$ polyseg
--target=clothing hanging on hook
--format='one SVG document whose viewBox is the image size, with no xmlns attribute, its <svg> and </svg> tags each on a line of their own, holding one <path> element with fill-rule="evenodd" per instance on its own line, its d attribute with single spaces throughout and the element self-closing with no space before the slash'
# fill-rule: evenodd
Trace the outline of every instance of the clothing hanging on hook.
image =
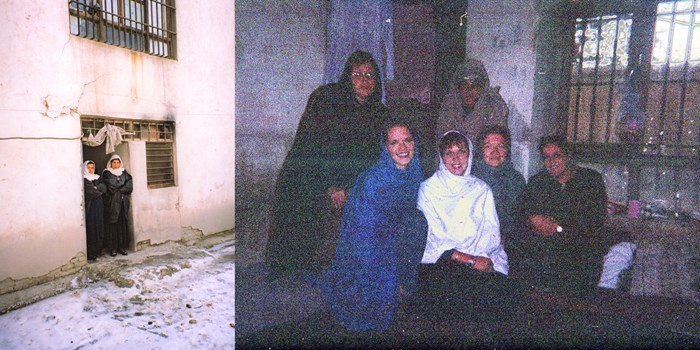
<svg viewBox="0 0 700 350">
<path fill-rule="evenodd" d="M 93 135 L 91 130 L 88 136 L 88 140 L 84 141 L 84 144 L 89 146 L 94 147 L 98 146 L 107 141 L 106 148 L 106 154 L 114 153 L 115 147 L 123 142 L 123 135 L 132 135 L 133 133 L 126 132 L 124 129 L 110 124 L 106 124 L 97 132 L 97 134 Z"/>
</svg>

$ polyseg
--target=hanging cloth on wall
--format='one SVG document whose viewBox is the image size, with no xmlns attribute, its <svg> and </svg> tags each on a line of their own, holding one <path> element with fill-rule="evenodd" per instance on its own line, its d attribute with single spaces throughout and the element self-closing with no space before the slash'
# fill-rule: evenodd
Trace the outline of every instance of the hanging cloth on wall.
<svg viewBox="0 0 700 350">
<path fill-rule="evenodd" d="M 392 7 L 391 0 L 331 0 L 331 7 L 327 30 L 327 41 L 324 77 L 324 84 L 337 82 L 340 77 L 345 63 L 350 54 L 357 50 L 363 50 L 369 52 L 379 65 L 384 81 L 393 80 L 394 73 L 393 68 L 394 60 Z"/>
<path fill-rule="evenodd" d="M 645 112 L 641 102 L 641 95 L 636 87 L 639 84 L 635 81 L 639 78 L 635 74 L 635 70 L 632 70 L 620 89 L 621 93 L 621 102 L 616 117 L 616 132 L 621 142 L 630 143 L 637 143 L 641 141 L 643 135 L 645 119 L 646 119 Z"/>
<path fill-rule="evenodd" d="M 96 147 L 107 141 L 106 146 L 106 154 L 114 153 L 115 147 L 123 142 L 123 135 L 132 134 L 127 132 L 122 128 L 110 124 L 105 124 L 94 136 L 90 130 L 87 140 L 83 142 L 86 146 Z"/>
</svg>

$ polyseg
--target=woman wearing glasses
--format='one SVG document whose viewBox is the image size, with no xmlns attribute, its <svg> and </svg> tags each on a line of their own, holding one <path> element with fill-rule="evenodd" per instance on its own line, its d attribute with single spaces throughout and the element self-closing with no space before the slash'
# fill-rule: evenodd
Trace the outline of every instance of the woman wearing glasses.
<svg viewBox="0 0 700 350">
<path fill-rule="evenodd" d="M 346 198 L 356 178 L 361 171 L 371 166 L 381 152 L 377 145 L 386 108 L 381 101 L 382 84 L 377 63 L 369 53 L 357 50 L 349 56 L 339 82 L 321 86 L 310 95 L 306 108 L 300 120 L 293 144 L 284 162 L 276 184 L 267 254 L 267 259 L 271 264 L 273 277 L 295 272 L 311 273 L 320 270 L 332 260 L 335 245 L 333 237 L 337 236 L 341 213 Z"/>
</svg>

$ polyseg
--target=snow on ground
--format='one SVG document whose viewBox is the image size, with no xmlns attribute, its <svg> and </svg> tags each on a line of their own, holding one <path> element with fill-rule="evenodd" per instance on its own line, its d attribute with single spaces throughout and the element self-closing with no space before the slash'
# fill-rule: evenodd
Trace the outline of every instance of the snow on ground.
<svg viewBox="0 0 700 350">
<path fill-rule="evenodd" d="M 234 243 L 230 240 L 207 249 L 190 247 L 161 248 L 160 256 L 137 252 L 126 257 L 101 257 L 73 279 L 73 289 L 0 316 L 0 349 L 233 349 L 235 336 L 234 311 L 234 287 L 235 283 L 234 262 Z"/>
</svg>

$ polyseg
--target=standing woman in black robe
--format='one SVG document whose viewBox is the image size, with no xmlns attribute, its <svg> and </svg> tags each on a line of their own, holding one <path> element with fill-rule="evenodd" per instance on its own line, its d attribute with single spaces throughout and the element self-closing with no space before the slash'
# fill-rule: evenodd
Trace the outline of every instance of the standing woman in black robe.
<svg viewBox="0 0 700 350">
<path fill-rule="evenodd" d="M 104 209 L 102 196 L 107 190 L 105 185 L 101 180 L 99 175 L 95 174 L 95 162 L 88 160 L 83 163 L 84 190 L 85 200 L 85 210 L 87 250 L 87 257 L 88 261 L 94 261 L 101 253 L 105 231 L 104 226 Z"/>
<path fill-rule="evenodd" d="M 117 251 L 123 255 L 127 255 L 127 250 L 130 240 L 130 236 L 128 221 L 128 216 L 130 208 L 131 194 L 133 190 L 132 176 L 123 168 L 121 158 L 116 154 L 111 156 L 108 162 L 108 167 L 103 172 L 102 177 L 107 189 L 104 197 L 105 209 L 106 248 L 110 251 L 110 256 L 116 256 Z"/>
<path fill-rule="evenodd" d="M 311 94 L 299 123 L 293 144 L 284 162 L 276 184 L 267 252 L 267 259 L 271 264 L 273 276 L 291 272 L 318 271 L 331 262 L 335 250 L 334 239 L 337 235 L 344 202 L 358 174 L 373 164 L 380 155 L 378 142 L 386 109 L 381 100 L 382 86 L 377 63 L 369 53 L 355 50 L 349 57 L 338 82 L 321 86 Z"/>
</svg>

